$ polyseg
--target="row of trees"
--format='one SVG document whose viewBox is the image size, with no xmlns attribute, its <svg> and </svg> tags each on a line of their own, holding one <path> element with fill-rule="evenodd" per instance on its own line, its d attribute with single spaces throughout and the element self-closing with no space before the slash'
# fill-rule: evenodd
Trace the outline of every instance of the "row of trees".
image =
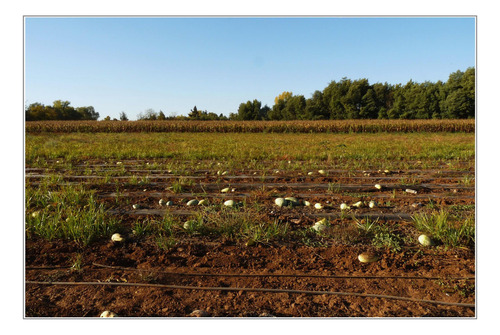
<svg viewBox="0 0 500 335">
<path fill-rule="evenodd" d="M 285 91 L 276 97 L 272 108 L 265 106 L 257 99 L 240 104 L 237 113 L 231 113 L 228 117 L 194 107 L 187 116 L 166 116 L 162 111 L 158 113 L 151 109 L 137 115 L 137 120 L 302 120 L 343 119 L 462 119 L 475 117 L 475 67 L 470 67 L 465 72 L 459 71 L 452 73 L 447 81 L 416 83 L 411 80 L 405 85 L 399 84 L 395 85 L 376 83 L 372 85 L 365 79 L 353 80 L 344 78 L 338 82 L 333 81 L 321 91 L 316 90 L 308 100 L 302 95 L 295 95 L 291 92 Z M 45 106 L 39 103 L 33 103 L 26 108 L 26 120 L 97 120 L 99 115 L 92 106 L 73 108 L 69 101 L 55 100 L 52 106 Z M 128 118 L 124 111 L 120 113 L 120 120 L 127 122 Z M 108 115 L 104 120 L 111 120 Z"/>
<path fill-rule="evenodd" d="M 139 113 L 137 116 L 137 120 L 199 120 L 203 121 L 212 120 L 228 120 L 228 118 L 222 114 L 218 115 L 216 113 L 210 112 L 206 110 L 202 111 L 195 106 L 194 107 L 187 116 L 167 116 L 161 111 L 158 113 L 152 109 L 148 109 L 143 113 Z M 128 120 L 125 113 L 123 111 L 120 117 L 121 121 Z"/>
<path fill-rule="evenodd" d="M 276 97 L 272 109 L 267 106 L 261 107 L 261 102 L 257 100 L 249 101 L 240 104 L 237 114 L 231 114 L 229 119 L 240 120 L 285 120 L 352 119 L 462 119 L 475 117 L 475 70 L 472 66 L 464 72 L 460 71 L 452 73 L 446 83 L 439 81 L 435 83 L 427 81 L 423 83 L 416 83 L 411 80 L 405 85 L 399 84 L 395 85 L 377 83 L 370 85 L 367 79 L 352 80 L 345 78 L 338 82 L 333 81 L 322 91 L 317 90 L 313 93 L 311 98 L 307 99 L 302 95 L 294 95 L 290 92 L 285 91 Z"/>
<path fill-rule="evenodd" d="M 69 101 L 58 100 L 54 101 L 52 106 L 46 106 L 40 103 L 34 103 L 25 108 L 25 117 L 26 121 L 47 120 L 98 120 L 99 115 L 92 106 L 82 107 L 76 107 L 71 106 Z"/>
</svg>

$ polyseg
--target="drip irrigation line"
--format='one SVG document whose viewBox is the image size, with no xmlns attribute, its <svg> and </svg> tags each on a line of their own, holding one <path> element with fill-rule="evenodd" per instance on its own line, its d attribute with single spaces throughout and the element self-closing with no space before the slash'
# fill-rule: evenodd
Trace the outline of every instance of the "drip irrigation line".
<svg viewBox="0 0 500 335">
<path fill-rule="evenodd" d="M 475 308 L 475 304 L 462 303 L 458 303 L 439 301 L 396 296 L 352 292 L 320 291 L 297 290 L 285 289 L 253 288 L 239 287 L 205 287 L 191 286 L 169 285 L 159 284 L 137 283 L 102 282 L 74 282 L 30 281 L 26 281 L 25 284 L 38 285 L 54 285 L 77 286 L 117 286 L 140 287 L 187 290 L 220 291 L 238 291 L 253 292 L 276 293 L 302 294 L 315 295 L 326 295 L 349 296 L 372 298 L 388 299 L 422 303 L 428 303 L 438 305 L 443 305 L 460 307 Z"/>
<path fill-rule="evenodd" d="M 166 209 L 139 209 L 135 210 L 117 209 L 110 209 L 106 212 L 111 215 L 129 215 L 136 216 L 143 215 L 162 216 L 166 214 L 166 213 L 177 216 L 192 216 L 200 212 L 195 210 L 177 209 L 172 210 Z M 355 218 L 363 219 L 363 218 L 387 220 L 391 220 L 412 221 L 412 215 L 407 213 L 362 213 L 358 214 L 353 214 Z M 346 216 L 340 212 L 332 212 L 330 213 L 326 212 L 324 213 L 307 213 L 307 216 L 312 217 L 317 217 L 322 218 L 326 217 L 332 219 L 338 219 Z M 234 213 L 238 215 L 243 213 Z M 287 216 L 290 214 L 285 214 L 283 215 Z"/>
<path fill-rule="evenodd" d="M 267 183 L 256 182 L 252 183 L 239 184 L 239 189 L 248 189 L 259 188 L 263 185 L 270 188 L 284 188 L 307 189 L 328 189 L 330 186 L 324 183 L 307 183 L 299 182 Z M 399 190 L 403 190 L 408 187 L 411 187 L 419 191 L 442 189 L 474 190 L 476 188 L 472 186 L 464 186 L 460 184 L 432 184 L 428 183 L 416 185 L 405 185 L 393 183 L 383 185 L 386 190 L 390 190 L 394 189 Z M 337 187 L 342 190 L 361 191 L 373 191 L 373 184 L 341 184 Z M 77 179 L 81 180 L 86 179 L 105 179 L 109 176 L 84 175 L 86 176 L 76 175 L 57 175 L 67 180 L 73 179 Z M 204 186 L 208 190 L 214 190 L 218 191 L 220 186 L 218 183 L 200 183 L 200 186 Z M 26 178 L 49 178 L 53 175 L 45 175 L 31 174 L 26 176 Z M 147 185 L 152 186 L 163 186 L 170 184 L 166 182 L 148 182 Z M 117 176 L 115 177 L 109 177 L 115 179 L 128 179 L 132 176 Z M 161 179 L 152 177 L 151 179 Z"/>
<path fill-rule="evenodd" d="M 29 266 L 24 268 L 26 269 L 24 270 L 45 270 L 62 269 L 69 269 L 73 267 L 74 266 Z"/>
<path fill-rule="evenodd" d="M 227 175 L 223 176 L 215 175 L 178 175 L 151 173 L 143 173 L 144 172 L 151 172 L 144 170 L 127 170 L 131 173 L 141 173 L 138 177 L 147 177 L 150 179 L 178 179 L 182 178 L 191 179 L 214 179 L 237 180 L 247 179 L 254 180 L 276 180 L 292 178 L 299 179 L 328 178 L 355 180 L 398 180 L 404 177 L 409 177 L 415 179 L 419 179 L 431 181 L 436 180 L 447 180 L 454 181 L 458 179 L 458 177 L 433 177 L 426 175 L 407 175 L 399 174 L 391 176 L 331 176 L 327 177 L 323 176 L 293 175 L 271 175 L 267 176 L 257 175 Z M 95 179 L 102 178 L 125 179 L 129 179 L 132 175 L 80 175 L 82 174 L 64 175 L 60 173 L 58 174 L 64 177 L 79 179 Z M 52 177 L 54 174 L 50 174 L 31 172 L 27 172 L 24 177 L 31 178 L 43 178 Z M 66 170 L 70 172 L 75 170 Z M 101 173 L 104 171 L 96 171 Z"/>
<path fill-rule="evenodd" d="M 105 265 L 96 263 L 91 264 L 98 267 L 126 271 L 149 272 L 185 276 L 217 277 L 286 277 L 309 278 L 336 279 L 413 279 L 436 280 L 443 279 L 454 280 L 475 279 L 475 277 L 434 277 L 412 276 L 363 276 L 341 275 L 325 275 L 303 274 L 254 274 L 232 273 L 220 273 L 216 274 L 212 273 L 195 273 L 183 272 L 163 271 L 143 269 Z"/>
</svg>

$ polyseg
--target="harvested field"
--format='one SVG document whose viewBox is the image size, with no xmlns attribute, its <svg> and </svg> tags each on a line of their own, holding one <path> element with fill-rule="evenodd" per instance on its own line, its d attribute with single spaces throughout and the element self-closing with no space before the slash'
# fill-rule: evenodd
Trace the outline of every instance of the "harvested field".
<svg viewBox="0 0 500 335">
<path fill-rule="evenodd" d="M 394 134 L 323 134 L 321 145 L 315 136 L 304 134 L 288 134 L 284 139 L 275 134 L 242 134 L 224 135 L 236 151 L 226 152 L 218 147 L 222 140 L 205 134 L 138 134 L 127 138 L 137 146 L 131 149 L 122 145 L 125 138 L 112 134 L 51 134 L 27 135 L 26 146 L 26 190 L 25 313 L 27 317 L 96 317 L 107 309 L 122 317 L 183 317 L 199 315 L 218 317 L 407 317 L 421 316 L 444 317 L 475 317 L 475 190 L 474 135 L 462 133 Z M 155 146 L 147 148 L 144 143 L 169 143 L 177 138 L 176 147 L 169 146 L 163 158 Z M 378 260 L 371 263 L 360 263 L 357 255 L 368 251 L 376 253 Z M 418 242 L 423 233 L 432 238 L 433 246 L 424 246 Z M 359 148 L 377 138 L 366 153 Z M 113 233 L 121 233 L 122 241 L 111 241 Z M 280 207 L 275 200 L 293 196 Z M 189 205 L 191 200 L 204 201 L 201 205 Z M 358 152 L 354 155 L 350 146 L 353 141 Z M 233 201 L 232 207 L 223 205 L 228 199 Z M 284 144 L 277 151 L 276 143 Z"/>
</svg>

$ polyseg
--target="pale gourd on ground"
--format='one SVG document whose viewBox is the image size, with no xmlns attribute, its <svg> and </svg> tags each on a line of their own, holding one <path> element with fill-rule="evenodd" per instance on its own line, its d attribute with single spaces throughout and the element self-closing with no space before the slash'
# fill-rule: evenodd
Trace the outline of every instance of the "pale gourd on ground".
<svg viewBox="0 0 500 335">
<path fill-rule="evenodd" d="M 121 234 L 117 233 L 116 233 L 111 236 L 111 240 L 114 242 L 120 242 L 124 241 L 124 239 Z"/>
<path fill-rule="evenodd" d="M 363 207 L 363 202 L 361 201 L 359 201 L 355 203 L 351 206 L 359 208 Z"/>
<path fill-rule="evenodd" d="M 423 234 L 418 237 L 418 242 L 424 246 L 432 246 L 434 244 L 431 238 L 428 236 L 424 234 Z"/>
<path fill-rule="evenodd" d="M 363 263 L 369 263 L 376 262 L 379 258 L 379 257 L 376 253 L 372 252 L 365 252 L 358 255 L 358 260 Z"/>
<path fill-rule="evenodd" d="M 297 198 L 293 197 L 287 197 L 285 198 L 286 204 L 292 204 L 290 205 L 295 206 L 299 205 L 299 202 Z"/>
<path fill-rule="evenodd" d="M 105 311 L 101 313 L 100 317 L 102 318 L 117 317 L 117 314 L 111 311 Z"/>
<path fill-rule="evenodd" d="M 324 207 L 321 203 L 317 203 L 313 206 L 317 209 L 323 209 Z"/>
<path fill-rule="evenodd" d="M 326 218 L 323 219 L 315 223 L 312 228 L 316 231 L 318 232 L 322 232 L 323 231 L 327 228 L 327 223 L 328 225 Z"/>
<path fill-rule="evenodd" d="M 285 206 L 286 204 L 286 200 L 283 198 L 276 198 L 275 200 L 275 204 L 279 207 Z"/>
<path fill-rule="evenodd" d="M 194 310 L 193 312 L 189 314 L 189 316 L 194 317 L 209 317 L 210 315 L 209 313 L 203 310 Z"/>
</svg>

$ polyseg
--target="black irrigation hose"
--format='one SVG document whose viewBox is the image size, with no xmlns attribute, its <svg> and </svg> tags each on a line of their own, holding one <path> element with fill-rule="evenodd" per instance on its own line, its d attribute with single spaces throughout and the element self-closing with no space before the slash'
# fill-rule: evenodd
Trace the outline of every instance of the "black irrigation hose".
<svg viewBox="0 0 500 335">
<path fill-rule="evenodd" d="M 217 277 L 286 277 L 309 278 L 339 279 L 417 279 L 436 280 L 443 279 L 454 280 L 475 279 L 475 277 L 433 277 L 411 276 L 363 276 L 341 275 L 324 275 L 302 274 L 258 274 L 226 273 L 220 273 L 216 274 L 212 273 L 192 273 L 182 272 L 162 271 L 142 269 L 112 266 L 95 263 L 91 264 L 98 267 L 127 271 L 150 272 L 175 275 L 188 276 Z"/>
<path fill-rule="evenodd" d="M 349 296 L 398 300 L 421 303 L 427 303 L 439 305 L 455 306 L 460 307 L 475 308 L 475 304 L 461 303 L 457 303 L 411 298 L 406 297 L 383 295 L 362 293 L 348 292 L 320 291 L 316 291 L 280 289 L 257 288 L 235 287 L 207 287 L 187 286 L 140 283 L 129 283 L 107 282 L 56 282 L 30 281 L 26 281 L 25 284 L 42 285 L 65 285 L 72 286 L 89 285 L 114 286 L 145 287 L 171 289 L 197 290 L 212 291 L 236 291 L 255 292 L 278 293 L 306 294 L 313 295 L 326 295 Z"/>
<path fill-rule="evenodd" d="M 65 269 L 69 269 L 73 267 L 71 266 L 33 266 L 29 267 L 25 267 L 25 270 L 48 270 Z"/>
</svg>

